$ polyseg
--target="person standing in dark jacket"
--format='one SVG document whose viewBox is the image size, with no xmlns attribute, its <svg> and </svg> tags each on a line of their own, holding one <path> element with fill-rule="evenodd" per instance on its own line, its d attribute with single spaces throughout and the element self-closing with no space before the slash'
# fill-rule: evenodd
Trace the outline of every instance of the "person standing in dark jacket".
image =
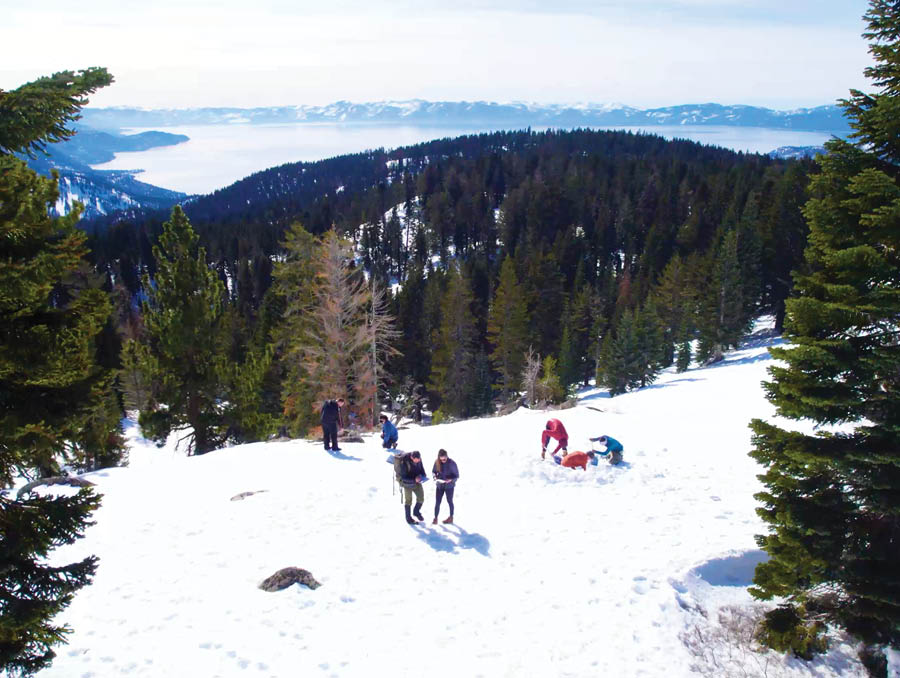
<svg viewBox="0 0 900 678">
<path fill-rule="evenodd" d="M 404 505 L 406 521 L 409 525 L 425 521 L 421 513 L 421 508 L 424 502 L 424 492 L 422 486 L 423 480 L 427 479 L 421 460 L 421 454 L 417 451 L 413 451 L 408 454 L 402 456 L 397 463 L 397 475 L 404 494 Z M 412 495 L 416 496 L 416 503 L 411 515 Z"/>
<path fill-rule="evenodd" d="M 459 477 L 458 467 L 454 461 L 450 459 L 446 450 L 440 449 L 433 467 L 433 476 L 436 482 L 436 497 L 433 524 L 437 524 L 439 512 L 443 497 L 446 496 L 450 514 L 442 523 L 453 524 L 454 508 L 453 500 L 455 484 Z"/>
<path fill-rule="evenodd" d="M 338 444 L 338 432 L 339 428 L 343 428 L 341 410 L 344 404 L 344 398 L 339 398 L 336 400 L 326 400 L 323 405 L 321 418 L 323 433 L 325 450 L 332 451 L 340 451 Z"/>
</svg>

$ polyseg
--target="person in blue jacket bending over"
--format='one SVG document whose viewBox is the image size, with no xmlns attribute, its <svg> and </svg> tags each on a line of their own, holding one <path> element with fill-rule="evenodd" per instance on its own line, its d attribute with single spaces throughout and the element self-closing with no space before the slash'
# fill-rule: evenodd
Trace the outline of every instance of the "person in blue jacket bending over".
<svg viewBox="0 0 900 678">
<path fill-rule="evenodd" d="M 383 448 L 388 449 L 396 448 L 398 441 L 398 432 L 395 426 L 391 423 L 386 415 L 382 414 L 380 417 L 382 428 L 381 438 L 383 439 Z"/>
<path fill-rule="evenodd" d="M 588 439 L 594 442 L 598 442 L 606 446 L 606 454 L 602 456 L 608 456 L 609 463 L 614 465 L 618 464 L 622 461 L 624 448 L 620 442 L 610 436 L 602 435 L 597 437 Z"/>
</svg>

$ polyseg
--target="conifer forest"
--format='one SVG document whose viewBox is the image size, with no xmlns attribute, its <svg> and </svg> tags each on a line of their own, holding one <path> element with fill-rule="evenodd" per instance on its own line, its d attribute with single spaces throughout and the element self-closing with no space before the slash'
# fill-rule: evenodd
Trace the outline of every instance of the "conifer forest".
<svg viewBox="0 0 900 678">
<path fill-rule="evenodd" d="M 614 394 L 651 383 L 660 368 L 716 360 L 744 334 L 754 316 L 769 311 L 782 323 L 793 270 L 800 266 L 808 228 L 801 212 L 809 177 L 816 171 L 812 161 L 784 161 L 647 135 L 582 130 L 535 132 L 527 130 L 471 136 L 270 169 L 186 204 L 174 214 L 128 214 L 86 224 L 94 264 L 116 302 L 116 318 L 104 333 L 106 358 L 131 375 L 128 398 L 146 392 L 151 401 L 160 384 L 135 384 L 139 345 L 151 348 L 168 332 L 149 323 L 161 300 L 153 282 L 176 257 L 161 245 L 176 226 L 197 234 L 184 251 L 195 261 L 200 253 L 216 279 L 204 275 L 202 284 L 218 288 L 215 320 L 197 331 L 213 345 L 202 362 L 215 372 L 216 354 L 226 356 L 231 374 L 209 375 L 210 401 L 228 400 L 236 410 L 219 416 L 216 431 L 245 441 L 285 427 L 296 436 L 315 423 L 314 405 L 328 393 L 347 392 L 360 422 L 371 425 L 372 399 L 358 384 L 377 385 L 379 401 L 431 409 L 439 419 L 480 416 L 519 396 L 527 358 L 540 363 L 538 398 L 557 402 L 594 377 Z M 379 318 L 378 347 L 373 354 L 370 339 L 327 336 L 324 280 L 327 267 L 344 265 L 346 280 L 329 294 L 347 295 L 346 314 L 358 335 Z M 172 303 L 200 285 L 199 272 L 176 281 Z M 347 362 L 327 375 L 312 370 L 323 354 Z M 208 303 L 186 312 L 192 317 L 213 311 Z"/>
</svg>

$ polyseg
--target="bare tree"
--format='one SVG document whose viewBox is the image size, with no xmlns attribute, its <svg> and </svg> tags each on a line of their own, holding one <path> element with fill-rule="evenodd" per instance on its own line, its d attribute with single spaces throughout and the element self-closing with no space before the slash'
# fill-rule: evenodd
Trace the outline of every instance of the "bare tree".
<svg viewBox="0 0 900 678">
<path fill-rule="evenodd" d="M 534 352 L 533 347 L 530 346 L 525 354 L 525 366 L 523 372 L 523 376 L 522 387 L 526 394 L 526 398 L 529 407 L 533 407 L 536 401 L 537 389 L 541 367 L 541 360 L 540 355 Z"/>
<path fill-rule="evenodd" d="M 347 265 L 352 255 L 348 243 L 329 230 L 317 248 L 318 268 L 314 302 L 311 314 L 314 321 L 306 328 L 301 347 L 301 357 L 318 401 L 346 394 L 352 382 L 354 362 L 365 345 L 366 310 L 370 296 L 361 277 Z"/>
<path fill-rule="evenodd" d="M 349 244 L 331 231 L 326 233 L 318 247 L 317 285 L 311 315 L 314 322 L 308 324 L 300 345 L 304 367 L 317 401 L 342 395 L 350 396 L 351 423 L 355 417 L 365 429 L 374 425 L 377 412 L 377 392 L 384 359 L 397 351 L 390 344 L 399 334 L 394 327 L 393 317 L 388 313 L 386 291 L 375 283 L 367 285 L 361 270 L 351 266 L 352 252 Z"/>
<path fill-rule="evenodd" d="M 387 290 L 372 277 L 369 293 L 370 306 L 365 323 L 357 327 L 356 331 L 361 335 L 358 339 L 358 344 L 367 346 L 368 350 L 357 355 L 353 368 L 357 410 L 362 420 L 368 426 L 376 425 L 379 414 L 378 399 L 379 385 L 385 379 L 383 367 L 384 361 L 388 356 L 397 355 L 399 351 L 391 344 L 401 335 L 394 325 L 394 319 L 388 310 Z"/>
</svg>

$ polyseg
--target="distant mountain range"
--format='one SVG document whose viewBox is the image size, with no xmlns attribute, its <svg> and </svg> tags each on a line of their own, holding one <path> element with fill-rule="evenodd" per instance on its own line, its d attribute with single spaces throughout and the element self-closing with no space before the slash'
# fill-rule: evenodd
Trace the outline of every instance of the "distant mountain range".
<svg viewBox="0 0 900 678">
<path fill-rule="evenodd" d="M 216 124 L 359 123 L 432 125 L 442 127 L 464 127 L 503 126 L 508 128 L 541 127 L 573 127 L 691 125 L 716 125 L 775 128 L 845 134 L 849 129 L 840 107 L 829 105 L 785 111 L 744 105 L 690 104 L 644 110 L 619 104 L 546 105 L 541 104 L 478 102 L 436 102 L 411 100 L 392 102 L 356 103 L 341 101 L 325 106 L 290 106 L 249 108 L 140 109 L 136 108 L 88 108 L 83 110 L 83 124 L 97 129 L 114 130 L 132 127 L 157 127 Z"/>
</svg>

